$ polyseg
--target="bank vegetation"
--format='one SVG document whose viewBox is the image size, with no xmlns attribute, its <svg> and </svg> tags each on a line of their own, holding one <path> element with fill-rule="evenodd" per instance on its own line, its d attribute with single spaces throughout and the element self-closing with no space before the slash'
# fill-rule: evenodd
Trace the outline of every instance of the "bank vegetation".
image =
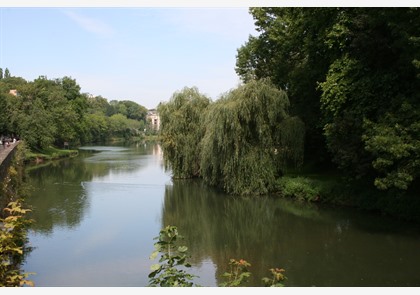
<svg viewBox="0 0 420 295">
<path fill-rule="evenodd" d="M 161 135 L 166 164 L 172 168 L 174 177 L 200 177 L 208 184 L 233 194 L 256 195 L 271 193 L 314 201 L 353 206 L 420 221 L 420 179 L 420 20 L 418 8 L 293 8 L 268 7 L 250 9 L 258 34 L 250 37 L 237 51 L 236 71 L 244 83 L 212 102 L 197 91 L 186 88 L 172 97 L 170 101 L 159 106 L 162 119 Z"/>
</svg>

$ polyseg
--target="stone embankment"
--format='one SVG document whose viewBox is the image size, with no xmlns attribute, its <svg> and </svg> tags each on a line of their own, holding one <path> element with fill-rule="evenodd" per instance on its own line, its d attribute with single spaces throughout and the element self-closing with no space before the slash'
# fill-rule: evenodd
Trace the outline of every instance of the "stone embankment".
<svg viewBox="0 0 420 295">
<path fill-rule="evenodd" d="M 11 142 L 8 146 L 4 145 L 0 145 L 0 180 L 2 180 L 5 176 L 8 168 L 15 152 L 16 148 L 19 143 L 19 141 L 14 142 L 16 143 Z"/>
</svg>

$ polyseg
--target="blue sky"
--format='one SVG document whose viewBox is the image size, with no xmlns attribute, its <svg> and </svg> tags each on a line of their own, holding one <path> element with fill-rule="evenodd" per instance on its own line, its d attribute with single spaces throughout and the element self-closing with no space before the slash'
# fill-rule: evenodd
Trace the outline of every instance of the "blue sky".
<svg viewBox="0 0 420 295">
<path fill-rule="evenodd" d="M 95 7 L 88 8 L 68 7 L 1 7 L 0 12 L 0 67 L 9 69 L 12 75 L 22 77 L 30 82 L 42 75 L 52 79 L 69 76 L 76 80 L 83 92 L 102 96 L 110 100 L 132 100 L 148 108 L 154 108 L 162 101 L 168 101 L 174 92 L 186 87 L 196 86 L 201 93 L 205 94 L 214 100 L 221 94 L 237 86 L 240 81 L 234 70 L 236 59 L 237 49 L 246 42 L 250 34 L 256 35 L 254 20 L 245 7 L 200 8 L 164 7 L 151 8 L 145 7 L 130 8 L 120 7 L 107 8 Z"/>
</svg>

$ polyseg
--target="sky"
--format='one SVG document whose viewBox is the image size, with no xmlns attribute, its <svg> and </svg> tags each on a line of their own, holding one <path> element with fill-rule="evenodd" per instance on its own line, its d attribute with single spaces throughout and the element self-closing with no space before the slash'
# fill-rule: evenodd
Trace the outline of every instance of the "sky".
<svg viewBox="0 0 420 295">
<path fill-rule="evenodd" d="M 252 17 L 247 7 L 171 7 L 0 7 L 0 69 L 8 68 L 12 76 L 21 77 L 28 81 L 32 81 L 40 76 L 45 76 L 49 79 L 62 78 L 66 76 L 76 80 L 82 92 L 112 100 L 131 100 L 150 109 L 156 107 L 161 101 L 168 101 L 174 93 L 186 87 L 197 87 L 200 92 L 215 100 L 223 93 L 237 87 L 241 81 L 235 71 L 237 49 L 245 43 L 250 35 L 257 35 Z"/>
<path fill-rule="evenodd" d="M 178 0 L 4 0 L 0 1 L 0 68 L 9 70 L 12 76 L 18 76 L 30 81 L 44 75 L 49 79 L 68 77 L 76 80 L 82 92 L 112 100 L 132 100 L 149 109 L 154 108 L 161 102 L 169 101 L 174 93 L 186 87 L 197 87 L 200 92 L 215 101 L 224 93 L 238 86 L 241 82 L 235 71 L 237 50 L 246 43 L 250 35 L 257 36 L 254 21 L 247 8 L 256 4 L 260 6 L 307 6 L 418 6 L 415 0 L 383 0 L 379 1 L 365 0 L 280 0 Z"/>
</svg>

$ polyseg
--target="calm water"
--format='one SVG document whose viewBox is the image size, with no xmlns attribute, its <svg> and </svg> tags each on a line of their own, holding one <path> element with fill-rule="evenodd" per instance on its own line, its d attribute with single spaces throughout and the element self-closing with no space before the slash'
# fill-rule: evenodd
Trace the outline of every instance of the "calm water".
<svg viewBox="0 0 420 295">
<path fill-rule="evenodd" d="M 128 286 L 141 287 L 147 286 L 150 266 L 158 261 L 148 259 L 153 250 L 154 238 L 165 225 L 177 225 L 190 251 L 193 268 L 188 271 L 199 276 L 195 282 L 203 286 L 216 286 L 222 282 L 219 278 L 226 270 L 230 258 L 244 259 L 251 263 L 252 278 L 249 286 L 260 286 L 262 277 L 269 276 L 268 268 L 279 267 L 286 269 L 286 286 L 420 286 L 420 232 L 418 228 L 383 217 L 363 215 L 355 211 L 341 210 L 268 198 L 233 198 L 204 186 L 200 181 L 172 181 L 169 172 L 164 171 L 160 146 L 150 144 L 135 146 L 91 146 L 82 148 L 79 157 L 55 162 L 43 167 L 30 170 L 29 174 L 34 193 L 27 201 L 33 208 L 32 217 L 35 221 L 29 233 L 30 245 L 34 248 L 27 257 L 23 270 L 37 273 L 29 277 L 37 286 L 124 287 Z"/>
</svg>

